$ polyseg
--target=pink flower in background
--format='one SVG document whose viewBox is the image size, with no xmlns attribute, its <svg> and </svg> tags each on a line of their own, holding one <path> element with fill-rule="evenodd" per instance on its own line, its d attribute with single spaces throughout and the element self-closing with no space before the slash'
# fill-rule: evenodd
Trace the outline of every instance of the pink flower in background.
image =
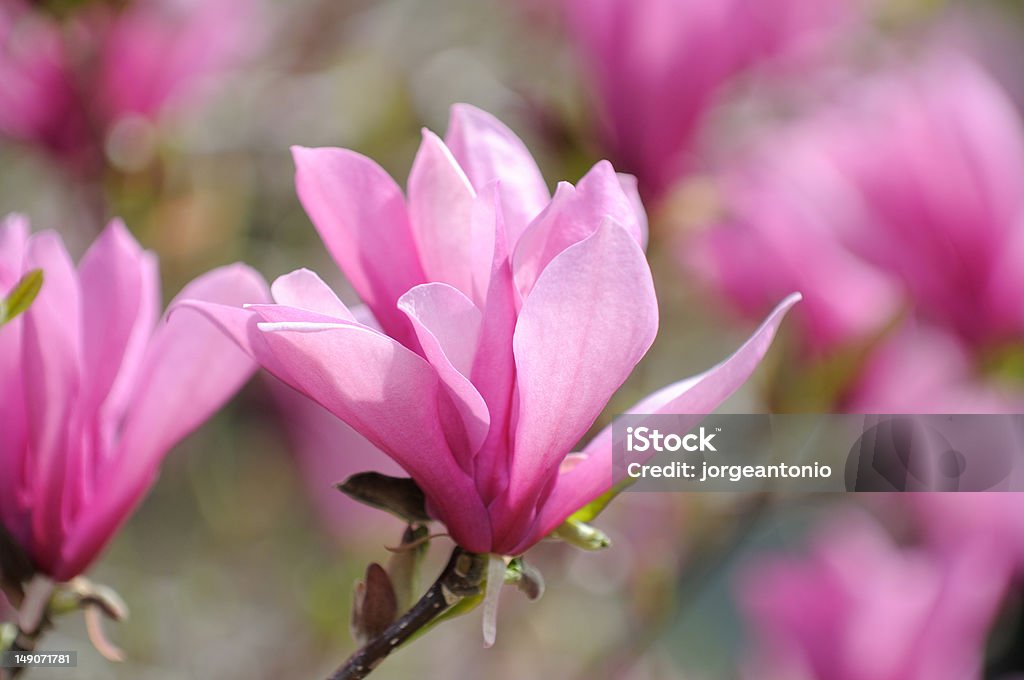
<svg viewBox="0 0 1024 680">
<path fill-rule="evenodd" d="M 724 214 L 714 225 L 695 235 L 686 235 L 682 243 L 681 257 L 706 285 L 729 301 L 744 316 L 754 319 L 769 309 L 781 291 L 801 290 L 805 300 L 794 316 L 802 346 L 815 353 L 825 353 L 880 332 L 901 310 L 904 295 L 895 277 L 867 263 L 846 248 L 840 234 L 861 227 L 855 219 L 860 204 L 843 177 L 832 168 L 816 126 L 809 124 L 790 130 L 775 132 L 714 180 Z"/>
<path fill-rule="evenodd" d="M 968 353 L 1024 336 L 1024 267 L 1024 135 L 1016 110 L 991 79 L 966 60 L 942 53 L 913 69 L 877 76 L 848 89 L 839 100 L 782 131 L 772 130 L 757 152 L 724 173 L 720 182 L 729 214 L 716 226 L 692 239 L 686 256 L 709 281 L 751 316 L 768 309 L 765 297 L 783 286 L 798 285 L 808 299 L 800 317 L 807 346 L 822 349 L 867 338 L 907 307 L 912 316 L 952 335 L 949 346 L 963 345 Z"/>
<path fill-rule="evenodd" d="M 958 551 L 943 555 L 924 550 L 896 547 L 880 527 L 864 519 L 831 526 L 814 541 L 807 558 L 776 558 L 762 561 L 748 571 L 741 584 L 740 597 L 757 642 L 746 675 L 759 680 L 963 680 L 981 679 L 985 642 L 1008 582 L 1005 563 L 994 559 L 990 547 L 975 543 L 962 544 Z"/>
<path fill-rule="evenodd" d="M 1017 413 L 1024 407 L 1024 397 L 1010 389 L 999 389 L 998 383 L 986 380 L 979 372 L 976 358 L 969 347 L 958 337 L 941 329 L 907 322 L 873 350 L 848 391 L 843 406 L 846 411 L 857 413 Z"/>
<path fill-rule="evenodd" d="M 62 21 L 20 0 L 0 0 L 0 134 L 42 147 L 76 171 L 93 170 L 111 133 L 142 121 L 155 124 L 171 108 L 195 102 L 209 81 L 239 66 L 254 53 L 262 39 L 257 0 L 136 0 L 119 9 L 108 3 L 90 3 Z"/>
<path fill-rule="evenodd" d="M 945 555 L 954 555 L 975 544 L 992 547 L 993 553 L 1011 566 L 1019 577 L 1024 575 L 1024 493 L 1010 492 L 990 493 L 937 493 L 913 494 L 905 501 L 916 516 L 928 543 L 935 550 Z"/>
<path fill-rule="evenodd" d="M 409 178 L 407 198 L 377 163 L 343 149 L 295 149 L 298 195 L 328 248 L 376 319 L 362 324 L 315 274 L 303 269 L 278 279 L 271 288 L 276 304 L 237 309 L 191 302 L 214 318 L 271 373 L 320 403 L 400 464 L 424 489 L 430 510 L 463 548 L 478 553 L 520 554 L 560 525 L 573 512 L 611 487 L 611 432 L 603 432 L 577 457 L 566 459 L 653 341 L 658 325 L 657 303 L 643 248 L 647 226 L 631 178 L 617 176 L 607 162 L 598 163 L 575 187 L 562 182 L 552 198 L 535 163 L 520 139 L 490 115 L 469 106 L 457 105 L 444 141 L 426 130 Z M 640 403 L 635 412 L 708 413 L 745 381 L 761 359 L 793 298 L 788 299 L 735 355 L 703 375 L 670 385 Z"/>
<path fill-rule="evenodd" d="M 160 295 L 155 257 L 140 248 L 121 223 L 113 221 L 74 268 L 58 234 L 48 231 L 29 236 L 26 220 L 11 216 L 0 228 L 0 290 L 8 290 L 26 270 L 43 269 L 45 280 L 41 292 L 26 313 L 0 328 L 0 410 L 4 421 L 0 439 L 0 520 L 15 540 L 29 553 L 37 569 L 61 582 L 87 569 L 152 484 L 160 461 L 170 448 L 218 409 L 254 371 L 253 363 L 208 322 L 192 312 L 177 313 L 173 319 L 158 321 Z M 266 298 L 263 281 L 248 268 L 236 265 L 215 270 L 191 282 L 179 295 L 229 305 Z"/>
<path fill-rule="evenodd" d="M 756 66 L 779 57 L 796 58 L 812 52 L 849 17 L 853 3 L 848 0 L 726 0 L 712 3 L 701 0 L 565 0 L 567 27 L 597 103 L 605 141 L 617 164 L 638 176 L 645 198 L 658 199 L 680 176 L 694 165 L 694 146 L 706 116 L 730 84 Z"/>
</svg>

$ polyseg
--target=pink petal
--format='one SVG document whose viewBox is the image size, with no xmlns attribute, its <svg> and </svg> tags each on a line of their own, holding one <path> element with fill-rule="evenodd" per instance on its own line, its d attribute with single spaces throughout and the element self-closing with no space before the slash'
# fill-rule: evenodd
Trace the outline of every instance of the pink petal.
<svg viewBox="0 0 1024 680">
<path fill-rule="evenodd" d="M 155 331 L 145 355 L 130 410 L 125 420 L 116 455 L 103 467 L 94 505 L 75 530 L 66 547 L 65 563 L 59 576 L 73 575 L 89 564 L 152 483 L 159 463 L 168 450 L 222 406 L 251 375 L 255 367 L 254 362 L 214 325 L 207 322 L 185 307 L 165 320 Z M 236 306 L 270 298 L 265 283 L 257 273 L 242 265 L 232 265 L 213 270 L 188 284 L 172 302 L 172 307 L 180 300 L 195 299 Z"/>
<path fill-rule="evenodd" d="M 594 233 L 607 216 L 626 228 L 642 247 L 646 238 L 646 220 L 641 221 L 637 208 L 636 196 L 629 196 L 623 190 L 620 178 L 607 161 L 600 161 L 584 176 L 576 187 L 560 182 L 554 198 L 541 215 L 529 225 L 517 244 L 513 259 L 513 267 L 517 285 L 525 298 L 537 278 L 552 259 L 569 247 Z"/>
<path fill-rule="evenodd" d="M 408 183 L 409 210 L 412 229 L 427 280 L 450 284 L 475 301 L 482 296 L 475 286 L 473 247 L 476 225 L 471 218 L 475 192 L 468 179 L 444 143 L 432 132 L 423 130 L 423 139 L 411 170 Z M 483 234 L 485 240 L 494 240 L 489 234 Z"/>
<path fill-rule="evenodd" d="M 490 418 L 490 429 L 483 446 L 477 454 L 475 464 L 476 483 L 486 504 L 507 487 L 511 436 L 511 421 L 514 395 L 515 367 L 512 344 L 519 302 L 513 281 L 506 238 L 500 191 L 496 183 L 486 187 L 479 193 L 473 216 L 485 224 L 494 224 L 494 242 L 489 254 L 491 263 L 482 315 L 479 341 L 471 375 L 472 382 L 486 402 Z"/>
<path fill-rule="evenodd" d="M 80 380 L 81 354 L 79 327 L 81 315 L 79 282 L 72 262 L 59 236 L 54 232 L 42 232 L 29 239 L 25 268 L 41 268 L 44 272 L 44 284 L 37 298 L 24 316 L 23 357 L 23 382 L 28 426 L 28 447 L 33 453 L 25 471 L 33 511 L 31 544 L 34 558 L 43 569 L 51 570 L 57 562 L 64 533 L 62 518 L 65 500 L 63 490 L 68 461 L 69 444 L 74 444 L 75 409 Z"/>
<path fill-rule="evenodd" d="M 445 142 L 477 191 L 496 180 L 500 181 L 505 221 L 509 243 L 514 244 L 529 222 L 538 215 L 551 198 L 539 169 L 525 145 L 512 131 L 490 114 L 466 104 L 457 104 L 452 107 Z"/>
<path fill-rule="evenodd" d="M 715 409 L 748 379 L 765 355 L 785 314 L 801 297 L 795 293 L 784 300 L 741 347 L 727 359 L 702 374 L 671 384 L 640 401 L 626 413 L 653 414 L 664 413 L 693 414 L 693 424 Z M 555 529 L 570 515 L 612 487 L 612 426 L 607 426 L 584 449 L 585 459 L 577 463 L 567 472 L 559 476 L 552 493 L 542 508 L 531 537 L 523 541 L 511 554 L 517 554 Z"/>
<path fill-rule="evenodd" d="M 82 407 L 90 414 L 97 414 L 100 407 L 107 399 L 115 380 L 123 370 L 120 385 L 132 384 L 144 351 L 157 320 L 159 292 L 155 259 L 143 251 L 121 221 L 115 220 L 109 225 L 83 256 L 78 269 L 85 309 L 82 324 L 83 380 Z"/>
<path fill-rule="evenodd" d="M 296 189 L 302 203 L 328 249 L 353 286 L 387 332 L 401 341 L 409 340 L 412 333 L 407 320 L 395 307 L 398 299 L 409 288 L 425 281 L 401 191 L 387 173 L 371 160 L 348 150 L 328 148 L 312 149 L 293 146 L 293 154 L 296 166 Z"/>
<path fill-rule="evenodd" d="M 443 283 L 428 283 L 413 288 L 399 300 L 399 308 L 406 313 L 413 325 L 425 357 L 437 372 L 454 404 L 459 416 L 461 437 L 448 439 L 459 464 L 466 470 L 470 470 L 473 456 L 484 442 L 489 429 L 490 419 L 486 404 L 468 377 L 476 351 L 482 315 L 473 302 L 457 289 Z M 446 431 L 453 435 L 453 430 L 446 426 Z"/>
<path fill-rule="evenodd" d="M 633 236 L 609 219 L 593 235 L 561 252 L 542 273 L 520 312 L 513 341 L 516 362 L 519 407 L 514 440 L 515 458 L 508 489 L 499 500 L 513 516 L 504 518 L 499 505 L 498 516 L 510 523 L 524 522 L 523 509 L 532 507 L 532 502 L 562 461 L 597 418 L 616 389 L 622 384 L 653 342 L 658 326 L 657 302 L 650 271 L 643 253 Z M 507 537 L 496 535 L 496 543 Z"/>
<path fill-rule="evenodd" d="M 3 423 L 3 435 L 0 439 L 0 469 L 5 471 L 0 477 L 0 521 L 11 528 L 14 524 L 16 499 L 21 496 L 20 485 L 23 478 L 22 470 L 26 431 L 25 402 L 22 381 L 22 329 L 23 317 L 18 317 L 0 329 L 0 413 L 4 414 Z M 4 219 L 0 226 L 0 295 L 5 295 L 22 276 L 25 251 L 28 239 L 28 222 L 23 216 L 13 215 Z"/>
<path fill-rule="evenodd" d="M 471 480 L 458 465 L 449 448 L 438 408 L 440 384 L 436 371 L 423 359 L 391 338 L 358 325 L 315 321 L 302 311 L 267 307 L 257 311 L 266 318 L 276 319 L 259 325 L 268 344 L 293 385 L 347 423 L 401 465 L 422 487 L 436 510 L 460 545 L 472 551 L 486 550 L 491 542 L 486 514 Z"/>
<path fill-rule="evenodd" d="M 275 280 L 271 287 L 271 293 L 275 302 L 282 305 L 304 309 L 340 319 L 355 321 L 353 314 L 334 292 L 316 273 L 303 268 L 282 276 Z"/>
</svg>

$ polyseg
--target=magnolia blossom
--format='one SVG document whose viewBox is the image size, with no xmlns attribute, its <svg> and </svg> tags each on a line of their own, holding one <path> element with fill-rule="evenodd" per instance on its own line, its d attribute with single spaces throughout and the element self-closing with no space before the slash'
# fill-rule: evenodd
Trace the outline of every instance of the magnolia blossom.
<svg viewBox="0 0 1024 680">
<path fill-rule="evenodd" d="M 959 680 L 982 677 L 985 643 L 1007 585 L 1008 572 L 1003 561 L 992 559 L 991 546 L 972 542 L 961 544 L 959 550 L 945 554 L 895 546 L 877 525 L 861 519 L 832 525 L 814 542 L 808 558 L 778 558 L 761 562 L 751 569 L 742 583 L 741 598 L 756 637 L 756 645 L 747 676 L 763 680 Z"/>
<path fill-rule="evenodd" d="M 342 148 L 294 149 L 298 195 L 329 250 L 375 318 L 360 321 L 314 273 L 303 269 L 282 277 L 271 286 L 276 305 L 251 305 L 245 310 L 195 302 L 274 375 L 320 403 L 400 464 L 425 492 L 430 512 L 445 524 L 455 541 L 470 552 L 520 554 L 560 525 L 567 516 L 611 487 L 611 430 L 601 434 L 577 456 L 566 458 L 654 340 L 659 317 L 651 276 L 643 251 L 646 225 L 631 178 L 618 176 L 607 162 L 600 162 L 575 186 L 561 182 L 552 198 L 524 143 L 493 117 L 470 106 L 454 106 L 445 141 L 426 130 L 409 178 L 407 198 L 376 162 Z M 637 412 L 707 413 L 745 381 L 763 355 L 791 299 L 787 300 L 734 356 L 704 374 L 669 386 L 636 405 Z"/>
<path fill-rule="evenodd" d="M 719 184 L 727 213 L 719 223 L 688 243 L 686 256 L 710 283 L 750 315 L 765 311 L 771 291 L 798 285 L 808 298 L 800 316 L 806 344 L 819 350 L 861 341 L 882 330 L 906 307 L 912 316 L 951 334 L 970 351 L 1024 337 L 1024 306 L 1019 303 L 1024 284 L 1024 192 L 1024 130 L 1012 104 L 989 77 L 963 58 L 941 53 L 913 69 L 879 75 L 848 89 L 840 100 L 784 129 L 771 131 L 762 145 L 722 174 Z"/>
<path fill-rule="evenodd" d="M 42 147 L 75 170 L 91 169 L 111 135 L 129 136 L 140 132 L 139 123 L 155 123 L 168 107 L 196 96 L 204 81 L 234 67 L 251 54 L 260 40 L 256 0 L 135 0 L 118 9 L 113 3 L 90 3 L 73 11 L 62 21 L 23 0 L 0 0 L 0 134 Z"/>
<path fill-rule="evenodd" d="M 694 144 L 707 114 L 730 84 L 754 67 L 773 58 L 788 57 L 794 62 L 813 51 L 850 15 L 850 0 L 718 0 L 564 0 L 567 27 L 598 104 L 606 142 L 618 165 L 638 175 L 645 197 L 656 198 L 694 164 Z"/>
<path fill-rule="evenodd" d="M 26 219 L 11 216 L 0 227 L 0 290 L 8 290 L 27 270 L 42 269 L 45 279 L 40 293 L 27 312 L 0 328 L 0 489 L 0 521 L 16 542 L 29 554 L 37 570 L 63 582 L 86 570 L 154 481 L 159 463 L 170 448 L 217 410 L 253 372 L 254 363 L 203 318 L 188 310 L 158 322 L 159 290 L 155 257 L 141 249 L 120 222 L 110 223 L 75 268 L 57 233 L 49 231 L 29 236 Z M 265 286 L 259 276 L 244 266 L 234 265 L 212 271 L 189 284 L 178 296 L 230 305 L 265 298 Z"/>
</svg>

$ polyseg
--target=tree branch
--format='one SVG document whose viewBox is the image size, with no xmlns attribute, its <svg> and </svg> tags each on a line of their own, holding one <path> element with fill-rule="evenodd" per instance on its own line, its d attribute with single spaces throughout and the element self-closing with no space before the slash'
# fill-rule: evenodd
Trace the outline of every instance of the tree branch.
<svg viewBox="0 0 1024 680">
<path fill-rule="evenodd" d="M 328 680 L 358 680 L 366 677 L 395 649 L 411 638 L 421 629 L 464 597 L 478 594 L 485 575 L 487 562 L 485 556 L 469 553 L 456 546 L 443 572 L 421 598 L 402 616 L 358 650 L 331 676 Z"/>
</svg>

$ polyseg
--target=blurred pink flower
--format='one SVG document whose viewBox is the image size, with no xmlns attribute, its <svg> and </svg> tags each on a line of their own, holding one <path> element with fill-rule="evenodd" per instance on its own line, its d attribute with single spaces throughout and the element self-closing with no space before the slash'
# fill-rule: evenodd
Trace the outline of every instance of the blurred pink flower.
<svg viewBox="0 0 1024 680">
<path fill-rule="evenodd" d="M 42 147 L 76 171 L 89 170 L 102 159 L 103 147 L 119 123 L 156 122 L 173 106 L 193 102 L 207 80 L 227 72 L 252 55 L 263 37 L 258 15 L 258 0 L 135 0 L 118 9 L 111 3 L 89 3 L 61 21 L 21 0 L 0 0 L 0 134 Z"/>
<path fill-rule="evenodd" d="M 976 357 L 960 338 L 943 330 L 923 324 L 906 323 L 873 350 L 846 394 L 843 405 L 844 410 L 856 413 L 1017 413 L 1024 407 L 1024 397 L 1012 390 L 1000 390 L 998 384 L 988 382 L 979 374 Z"/>
<path fill-rule="evenodd" d="M 560 183 L 553 199 L 525 145 L 495 118 L 470 106 L 456 105 L 445 141 L 426 130 L 409 178 L 407 199 L 392 179 L 372 160 L 345 149 L 294 149 L 299 197 L 331 253 L 376 318 L 370 325 L 360 323 L 315 274 L 303 269 L 278 279 L 271 289 L 277 304 L 252 306 L 244 311 L 196 302 L 273 374 L 320 403 L 400 464 L 423 487 L 430 509 L 463 548 L 475 552 L 519 554 L 560 525 L 568 516 L 611 486 L 611 433 L 608 429 L 583 450 L 584 457 L 566 458 L 652 343 L 659 321 L 651 275 L 643 251 L 647 226 L 631 178 L 617 176 L 608 162 L 599 162 L 576 186 Z M 734 356 L 702 375 L 671 385 L 640 403 L 636 412 L 708 413 L 748 378 L 761 359 L 793 297 L 787 300 Z"/>
<path fill-rule="evenodd" d="M 803 347 L 815 353 L 826 353 L 851 342 L 860 341 L 879 331 L 900 312 L 903 296 L 896 278 L 861 259 L 844 245 L 841 234 L 859 227 L 858 199 L 842 176 L 831 165 L 817 125 L 813 121 L 791 130 L 776 132 L 716 178 L 716 190 L 724 213 L 718 222 L 696 235 L 684 235 L 681 254 L 686 263 L 708 287 L 728 300 L 741 314 L 752 319 L 766 312 L 780 291 L 801 290 L 805 301 L 793 315 Z"/>
<path fill-rule="evenodd" d="M 567 26 L 597 103 L 606 143 L 617 164 L 638 176 L 643 194 L 649 200 L 661 196 L 669 186 L 693 165 L 694 144 L 707 113 L 735 79 L 767 61 L 785 56 L 796 62 L 810 53 L 850 17 L 852 0 L 724 0 L 712 3 L 702 0 L 564 0 Z"/>
<path fill-rule="evenodd" d="M 113 221 L 74 268 L 59 236 L 50 230 L 29 236 L 26 219 L 11 216 L 0 227 L 0 290 L 8 290 L 28 269 L 43 269 L 45 280 L 40 294 L 26 313 L 0 328 L 0 408 L 4 424 L 0 434 L 0 519 L 14 539 L 29 553 L 37 569 L 62 582 L 87 569 L 152 484 L 161 459 L 171 447 L 218 409 L 254 371 L 253 363 L 209 323 L 189 311 L 157 324 L 159 289 L 156 258 L 141 249 L 121 223 Z M 212 271 L 189 284 L 179 296 L 233 304 L 266 298 L 265 284 L 250 268 L 234 265 Z"/>
<path fill-rule="evenodd" d="M 1024 285 L 1024 199 L 1024 134 L 1016 110 L 991 79 L 965 59 L 941 53 L 915 69 L 877 76 L 849 90 L 840 100 L 783 131 L 770 131 L 763 147 L 724 175 L 720 183 L 729 215 L 718 225 L 691 240 L 686 256 L 710 282 L 751 316 L 766 310 L 764 295 L 793 284 L 805 293 L 808 302 L 800 315 L 807 345 L 821 350 L 867 338 L 906 306 L 914 317 L 955 335 L 968 351 L 1024 337 L 1024 306 L 1019 303 Z"/>
<path fill-rule="evenodd" d="M 906 501 L 915 513 L 929 546 L 945 555 L 954 555 L 975 544 L 990 546 L 995 555 L 1004 559 L 1016 572 L 1019 577 L 1024 575 L 1024 493 L 1008 492 L 987 492 L 983 493 L 935 493 L 911 494 Z"/>
<path fill-rule="evenodd" d="M 943 555 L 894 545 L 879 526 L 863 518 L 827 527 L 813 544 L 809 557 L 767 559 L 750 568 L 741 583 L 740 598 L 757 640 L 746 676 L 763 680 L 980 680 L 987 632 L 997 614 L 1008 576 L 1004 563 L 992 560 L 992 553 L 980 544 L 965 544 L 956 552 Z"/>
</svg>

